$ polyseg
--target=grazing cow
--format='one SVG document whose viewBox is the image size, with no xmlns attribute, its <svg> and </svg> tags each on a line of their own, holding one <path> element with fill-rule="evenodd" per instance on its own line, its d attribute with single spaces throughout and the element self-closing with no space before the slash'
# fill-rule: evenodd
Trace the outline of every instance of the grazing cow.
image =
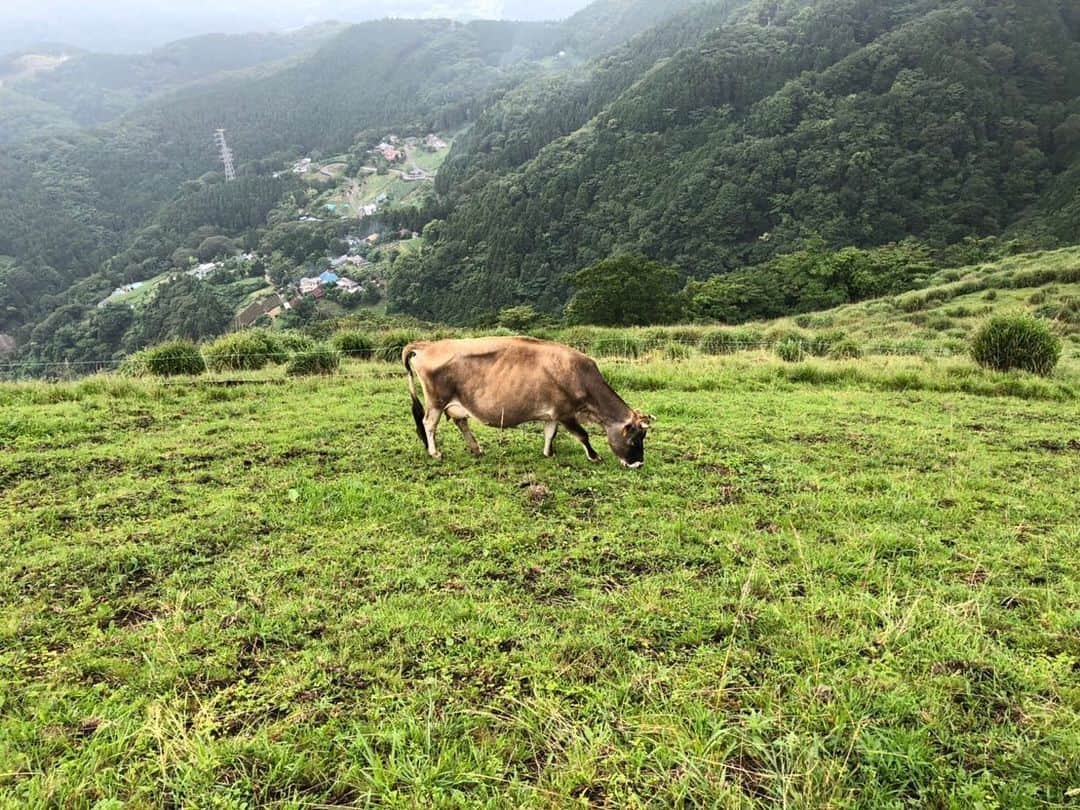
<svg viewBox="0 0 1080 810">
<path fill-rule="evenodd" d="M 436 428 L 444 413 L 455 422 L 474 456 L 482 452 L 468 425 L 469 417 L 493 427 L 508 428 L 535 421 L 544 423 L 544 456 L 554 456 L 554 440 L 560 425 L 582 444 L 590 461 L 601 461 L 581 423 L 595 423 L 604 427 L 610 447 L 623 465 L 635 469 L 644 465 L 644 439 L 650 426 L 650 418 L 628 407 L 603 378 L 595 362 L 584 354 L 560 344 L 522 337 L 506 337 L 412 343 L 404 348 L 402 358 L 409 375 L 409 387 L 418 435 L 432 457 L 441 458 L 436 445 Z M 417 396 L 414 374 L 420 379 L 426 399 L 426 410 Z"/>
</svg>

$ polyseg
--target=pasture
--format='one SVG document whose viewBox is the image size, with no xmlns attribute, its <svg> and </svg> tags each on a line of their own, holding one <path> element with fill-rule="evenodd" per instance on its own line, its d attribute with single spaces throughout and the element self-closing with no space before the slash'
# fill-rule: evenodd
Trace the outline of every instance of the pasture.
<svg viewBox="0 0 1080 810">
<path fill-rule="evenodd" d="M 444 461 L 430 461 L 414 434 L 402 370 L 396 365 L 348 361 L 339 378 L 284 381 L 278 368 L 240 386 L 95 377 L 75 383 L 0 385 L 0 806 L 114 807 L 1065 807 L 1080 800 L 1080 382 L 1072 364 L 1049 380 L 981 372 L 962 359 L 876 358 L 784 364 L 766 353 L 602 363 L 623 398 L 657 417 L 641 472 L 622 470 L 598 438 L 605 464 L 592 465 L 565 434 L 552 461 L 541 456 L 541 430 L 476 431 L 487 456 L 473 460 L 452 425 L 439 429 Z"/>
</svg>

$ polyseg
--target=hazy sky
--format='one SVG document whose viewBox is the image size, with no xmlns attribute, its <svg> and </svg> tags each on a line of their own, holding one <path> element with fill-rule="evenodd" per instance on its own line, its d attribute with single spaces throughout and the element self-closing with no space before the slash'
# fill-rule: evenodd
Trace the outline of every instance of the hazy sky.
<svg viewBox="0 0 1080 810">
<path fill-rule="evenodd" d="M 438 17 L 535 20 L 564 18 L 588 4 L 589 0 L 215 0 L 211 2 L 184 0 L 0 0 L 0 53 L 42 42 L 61 42 L 93 50 L 143 50 L 171 40 L 204 33 L 283 30 L 327 19 L 355 21 L 385 17 Z"/>
</svg>

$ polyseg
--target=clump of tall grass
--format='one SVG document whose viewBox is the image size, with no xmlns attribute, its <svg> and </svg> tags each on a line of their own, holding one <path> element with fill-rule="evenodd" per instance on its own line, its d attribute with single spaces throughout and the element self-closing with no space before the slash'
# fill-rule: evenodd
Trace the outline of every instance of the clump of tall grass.
<svg viewBox="0 0 1080 810">
<path fill-rule="evenodd" d="M 730 354 L 754 348 L 761 344 L 763 338 L 759 333 L 745 329 L 734 330 L 730 329 L 715 329 L 705 333 L 699 343 L 699 349 L 706 354 L 715 355 Z"/>
<path fill-rule="evenodd" d="M 188 341 L 178 340 L 158 345 L 137 353 L 126 360 L 127 372 L 137 376 L 140 372 L 158 376 L 167 376 L 198 375 L 205 373 L 207 369 L 204 359 L 197 346 Z"/>
<path fill-rule="evenodd" d="M 340 364 L 340 355 L 331 347 L 325 344 L 318 344 L 312 348 L 299 352 L 293 356 L 286 368 L 286 373 L 291 376 L 331 375 L 337 372 Z"/>
<path fill-rule="evenodd" d="M 419 334 L 410 330 L 394 330 L 380 334 L 376 344 L 374 355 L 375 359 L 390 363 L 400 363 L 403 349 L 407 345 L 419 339 Z"/>
<path fill-rule="evenodd" d="M 600 357 L 614 357 L 636 359 L 644 353 L 645 346 L 642 341 L 631 335 L 614 333 L 599 337 L 591 344 L 590 351 L 593 355 Z"/>
<path fill-rule="evenodd" d="M 848 337 L 838 341 L 831 346 L 828 353 L 830 359 L 838 360 L 857 359 L 862 357 L 863 353 L 861 347 L 853 340 Z"/>
<path fill-rule="evenodd" d="M 368 333 L 350 330 L 336 333 L 332 338 L 331 342 L 335 349 L 344 356 L 355 358 L 368 359 L 374 354 L 376 346 L 374 340 Z"/>
<path fill-rule="evenodd" d="M 779 341 L 775 346 L 775 354 L 786 362 L 795 363 L 803 361 L 807 355 L 806 344 L 801 338 L 795 337 L 786 337 Z"/>
<path fill-rule="evenodd" d="M 248 330 L 225 335 L 204 348 L 204 355 L 208 368 L 217 372 L 228 370 L 240 371 L 261 369 L 270 364 L 280 364 L 288 361 L 288 353 L 278 336 L 264 330 Z"/>
<path fill-rule="evenodd" d="M 1020 369 L 1042 376 L 1050 375 L 1056 365 L 1061 353 L 1061 341 L 1053 332 L 1047 322 L 1025 313 L 1008 313 L 991 318 L 972 336 L 971 351 L 974 360 L 981 366 L 999 371 Z"/>
<path fill-rule="evenodd" d="M 316 341 L 309 336 L 299 332 L 286 331 L 282 333 L 280 339 L 282 347 L 290 354 L 307 351 L 315 347 Z"/>
</svg>

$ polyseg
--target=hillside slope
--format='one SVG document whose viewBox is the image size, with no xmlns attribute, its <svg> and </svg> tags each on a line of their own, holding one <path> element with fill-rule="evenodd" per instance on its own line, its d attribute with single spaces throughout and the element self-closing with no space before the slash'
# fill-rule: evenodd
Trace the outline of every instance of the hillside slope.
<svg viewBox="0 0 1080 810">
<path fill-rule="evenodd" d="M 913 236 L 939 246 L 1024 225 L 1024 233 L 1048 244 L 1080 241 L 1080 226 L 1048 201 L 1075 192 L 1063 179 L 1076 163 L 1080 90 L 1080 16 L 1074 4 L 1057 0 L 883 4 L 869 0 L 833 0 L 803 8 L 801 3 L 771 4 L 765 17 L 748 13 L 646 73 L 578 131 L 552 143 L 523 165 L 508 161 L 476 173 L 462 190 L 447 190 L 446 220 L 431 228 L 432 249 L 403 282 L 397 304 L 402 311 L 460 323 L 488 318 L 501 307 L 527 301 L 556 312 L 566 300 L 565 274 L 617 251 L 631 250 L 675 264 L 689 277 L 701 278 L 792 251 L 813 235 L 832 247 L 876 245 Z M 490 164 L 485 144 L 473 142 L 474 156 L 457 154 L 458 176 L 470 176 L 463 163 Z"/>
</svg>

